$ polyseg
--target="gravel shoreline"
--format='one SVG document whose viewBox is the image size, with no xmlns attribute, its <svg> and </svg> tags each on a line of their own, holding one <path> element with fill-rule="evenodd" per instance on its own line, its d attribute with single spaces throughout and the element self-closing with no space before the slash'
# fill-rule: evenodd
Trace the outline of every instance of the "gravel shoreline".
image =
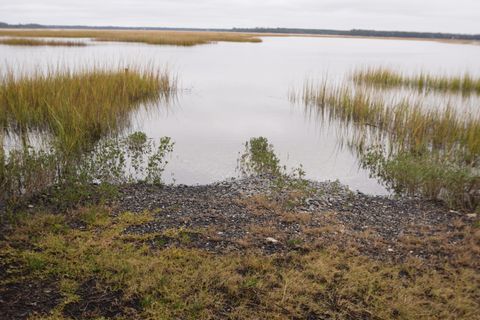
<svg viewBox="0 0 480 320">
<path fill-rule="evenodd" d="M 305 250 L 320 249 L 329 245 L 335 245 L 344 249 L 354 248 L 362 253 L 381 259 L 400 260 L 410 257 L 426 259 L 435 258 L 447 259 L 451 253 L 442 251 L 442 246 L 433 244 L 412 245 L 418 240 L 442 238 L 441 243 L 462 247 L 465 229 L 478 223 L 478 216 L 450 210 L 436 202 L 413 198 L 395 198 L 367 195 L 352 191 L 337 182 L 308 182 L 308 188 L 313 191 L 308 197 L 296 199 L 295 203 L 287 209 L 279 205 L 275 198 L 284 198 L 285 194 L 272 194 L 272 179 L 258 177 L 224 181 L 208 185 L 192 186 L 158 186 L 139 184 L 128 185 L 121 188 L 121 196 L 114 206 L 117 213 L 128 211 L 138 213 L 146 211 L 156 211 L 155 221 L 131 227 L 124 232 L 135 234 L 162 234 L 171 229 L 184 229 L 190 239 L 188 246 L 219 253 L 255 248 L 269 254 L 294 250 Z M 161 235 L 150 245 L 163 247 L 180 245 L 177 240 Z"/>
</svg>

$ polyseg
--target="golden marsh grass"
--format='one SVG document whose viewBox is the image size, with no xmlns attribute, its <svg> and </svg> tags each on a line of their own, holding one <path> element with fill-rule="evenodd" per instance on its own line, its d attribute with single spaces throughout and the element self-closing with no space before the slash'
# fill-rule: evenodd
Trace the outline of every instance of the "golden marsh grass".
<svg viewBox="0 0 480 320">
<path fill-rule="evenodd" d="M 82 47 L 87 45 L 83 42 L 71 41 L 62 41 L 44 40 L 40 39 L 22 38 L 9 38 L 7 39 L 0 39 L 0 45 L 23 46 L 55 46 L 78 47 Z"/>
<path fill-rule="evenodd" d="M 480 78 L 474 77 L 467 73 L 459 76 L 451 76 L 431 75 L 426 73 L 422 73 L 412 76 L 383 67 L 374 67 L 361 69 L 354 71 L 352 77 L 355 83 L 373 85 L 386 88 L 391 87 L 407 87 L 416 89 L 421 91 L 426 90 L 435 90 L 443 92 L 459 92 L 465 94 L 469 94 L 473 93 L 480 94 Z"/>
<path fill-rule="evenodd" d="M 480 118 L 478 114 L 468 113 L 459 115 L 451 105 L 441 109 L 428 109 L 424 108 L 421 100 L 413 101 L 407 98 L 397 99 L 397 101 L 389 100 L 364 87 L 353 87 L 348 84 L 343 84 L 332 87 L 325 82 L 320 84 L 306 83 L 302 91 L 292 98 L 300 98 L 305 104 L 317 107 L 323 115 L 328 112 L 330 117 L 365 128 L 373 128 L 380 131 L 385 135 L 400 149 L 414 151 L 421 151 L 434 149 L 443 151 L 447 154 L 461 152 L 465 160 L 469 162 L 475 161 L 480 154 Z"/>
<path fill-rule="evenodd" d="M 209 44 L 217 42 L 250 42 L 257 43 L 262 41 L 259 37 L 249 34 L 229 32 L 207 32 L 173 31 L 159 31 L 147 30 L 143 31 L 133 30 L 10 30 L 4 29 L 0 31 L 0 36 L 33 37 L 76 38 L 91 38 L 97 41 L 112 41 L 142 43 L 157 45 L 192 46 L 204 44 Z"/>
<path fill-rule="evenodd" d="M 136 68 L 109 70 L 100 67 L 76 72 L 68 69 L 54 70 L 43 72 L 39 71 L 25 75 L 15 77 L 13 73 L 8 71 L 0 78 L 0 131 L 13 132 L 17 134 L 24 134 L 32 129 L 50 133 L 56 138 L 60 139 L 62 147 L 68 150 L 72 150 L 83 147 L 109 133 L 121 128 L 128 119 L 128 115 L 141 104 L 169 97 L 176 91 L 176 79 L 167 71 Z"/>
<path fill-rule="evenodd" d="M 303 101 L 309 110 L 321 118 L 340 122 L 340 133 L 347 136 L 347 144 L 358 154 L 361 166 L 369 170 L 371 175 L 378 178 L 390 189 L 400 194 L 421 195 L 428 198 L 441 200 L 449 206 L 456 209 L 478 210 L 480 203 L 479 191 L 480 187 L 480 114 L 473 112 L 460 114 L 453 105 L 448 105 L 444 108 L 426 109 L 421 98 L 416 100 L 408 97 L 390 99 L 374 89 L 363 86 L 352 86 L 348 83 L 331 86 L 325 81 L 319 84 L 307 82 L 301 91 L 291 94 L 291 99 Z"/>
</svg>

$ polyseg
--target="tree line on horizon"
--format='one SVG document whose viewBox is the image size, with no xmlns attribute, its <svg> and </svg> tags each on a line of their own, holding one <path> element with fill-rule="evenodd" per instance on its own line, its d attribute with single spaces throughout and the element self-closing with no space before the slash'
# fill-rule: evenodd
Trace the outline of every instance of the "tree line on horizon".
<svg viewBox="0 0 480 320">
<path fill-rule="evenodd" d="M 430 32 L 398 31 L 366 30 L 362 29 L 343 30 L 327 29 L 314 29 L 292 28 L 265 28 L 261 27 L 251 28 L 182 28 L 156 27 L 131 27 L 109 26 L 93 26 L 73 25 L 69 26 L 61 25 L 22 24 L 11 24 L 0 22 L 0 28 L 7 29 L 47 29 L 51 28 L 70 29 L 89 29 L 112 30 L 118 29 L 121 30 L 167 30 L 190 31 L 207 31 L 230 32 L 257 33 L 271 33 L 280 34 L 284 33 L 293 34 L 303 34 L 341 36 L 372 37 L 414 38 L 419 39 L 442 39 L 465 40 L 480 40 L 480 34 L 468 34 L 452 33 Z"/>
</svg>

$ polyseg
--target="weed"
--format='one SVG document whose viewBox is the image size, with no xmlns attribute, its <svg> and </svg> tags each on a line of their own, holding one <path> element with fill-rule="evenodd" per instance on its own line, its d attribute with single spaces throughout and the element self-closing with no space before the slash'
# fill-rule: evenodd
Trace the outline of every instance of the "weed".
<svg viewBox="0 0 480 320">
<path fill-rule="evenodd" d="M 23 151 L 13 150 L 5 157 L 3 165 L 4 171 L 0 185 L 5 201 L 14 204 L 24 196 L 28 196 L 48 189 L 50 203 L 61 209 L 67 207 L 74 207 L 85 199 L 94 198 L 102 199 L 115 197 L 116 191 L 116 186 L 120 184 L 142 181 L 153 184 L 161 184 L 163 171 L 168 163 L 167 157 L 173 150 L 174 143 L 167 137 L 161 138 L 158 144 L 143 133 L 136 132 L 124 138 L 111 138 L 100 141 L 92 150 L 67 161 L 64 161 L 64 153 L 52 148 L 49 152 L 37 151 L 29 146 Z M 93 189 L 92 185 L 98 185 Z"/>
</svg>

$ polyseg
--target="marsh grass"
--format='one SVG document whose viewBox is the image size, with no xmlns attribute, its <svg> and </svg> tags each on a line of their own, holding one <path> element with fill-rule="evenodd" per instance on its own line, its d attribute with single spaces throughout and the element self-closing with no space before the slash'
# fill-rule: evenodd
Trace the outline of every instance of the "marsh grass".
<svg viewBox="0 0 480 320">
<path fill-rule="evenodd" d="M 480 78 L 474 77 L 467 73 L 460 76 L 451 76 L 433 75 L 425 73 L 410 76 L 384 67 L 367 68 L 360 69 L 353 72 L 352 77 L 353 81 L 358 84 L 362 84 L 373 85 L 385 88 L 394 87 L 406 87 L 413 88 L 420 91 L 431 90 L 435 90 L 443 92 L 459 92 L 463 94 L 480 94 Z"/>
<path fill-rule="evenodd" d="M 169 72 L 156 69 L 127 68 L 109 69 L 96 67 L 77 71 L 66 69 L 39 71 L 26 75 L 16 75 L 12 72 L 6 71 L 0 81 L 0 202 L 15 203 L 23 196 L 40 192 L 53 185 L 58 185 L 68 191 L 63 198 L 68 199 L 83 198 L 85 187 L 96 181 L 100 183 L 116 183 L 130 181 L 132 177 L 125 170 L 128 159 L 133 162 L 133 169 L 141 169 L 139 176 L 152 183 L 160 183 L 164 157 L 171 151 L 170 140 L 161 140 L 160 145 L 164 149 L 155 149 L 145 135 L 134 135 L 137 147 L 115 137 L 128 127 L 131 113 L 141 106 L 153 105 L 160 100 L 169 100 L 176 93 L 176 80 Z M 7 135 L 19 137 L 19 143 L 12 149 L 4 150 L 4 140 Z M 29 140 L 33 133 L 46 139 L 46 146 L 36 145 Z M 146 168 L 143 167 L 144 160 L 148 162 Z"/>
<path fill-rule="evenodd" d="M 0 45 L 23 46 L 53 46 L 76 47 L 83 47 L 88 45 L 84 42 L 72 41 L 65 41 L 36 39 L 26 38 L 11 38 L 7 39 L 0 39 Z"/>
<path fill-rule="evenodd" d="M 423 196 L 442 200 L 452 207 L 473 210 L 480 204 L 480 177 L 479 173 L 480 155 L 480 117 L 478 113 L 458 113 L 451 104 L 444 108 L 425 108 L 421 99 L 413 100 L 406 97 L 398 99 L 388 99 L 374 89 L 362 86 L 352 86 L 347 83 L 331 86 L 324 81 L 318 84 L 307 81 L 301 91 L 290 95 L 293 101 L 302 101 L 309 108 L 314 108 L 316 114 L 323 119 L 341 122 L 340 130 L 348 131 L 348 145 L 359 154 L 364 166 L 371 170 L 372 175 L 380 179 L 390 188 L 400 193 Z M 371 154 L 372 147 L 381 146 L 382 152 Z"/>
<path fill-rule="evenodd" d="M 84 70 L 77 72 L 67 69 L 51 70 L 44 72 L 38 71 L 18 77 L 8 70 L 0 79 L 0 130 L 21 135 L 31 130 L 52 134 L 57 144 L 66 152 L 74 152 L 88 147 L 103 136 L 117 131 L 125 126 L 128 121 L 129 114 L 143 104 L 169 98 L 176 92 L 176 80 L 168 71 L 150 70 L 132 67 L 126 69 L 122 68 L 111 70 L 97 67 L 90 70 Z"/>
<path fill-rule="evenodd" d="M 196 32 L 174 31 L 150 31 L 116 30 L 19 30 L 0 30 L 0 35 L 6 36 L 29 37 L 44 37 L 67 38 L 91 38 L 97 41 L 111 41 L 126 42 L 143 43 L 155 45 L 196 46 L 194 45 L 210 44 L 218 42 L 250 42 L 257 43 L 263 41 L 256 36 L 248 34 L 228 32 Z"/>
<path fill-rule="evenodd" d="M 355 125 L 362 130 L 356 134 L 362 136 L 368 129 L 372 129 L 380 133 L 382 137 L 387 137 L 395 151 L 404 150 L 412 152 L 422 152 L 430 150 L 438 150 L 449 156 L 460 158 L 467 164 L 476 164 L 480 153 L 480 115 L 472 113 L 457 114 L 454 107 L 449 105 L 441 109 L 425 109 L 421 100 L 414 100 L 407 98 L 393 99 L 387 99 L 373 90 L 363 87 L 353 87 L 347 84 L 331 87 L 324 81 L 319 84 L 307 82 L 302 90 L 295 98 L 301 100 L 308 106 L 313 106 L 319 109 L 319 115 L 341 120 L 343 123 Z"/>
</svg>

